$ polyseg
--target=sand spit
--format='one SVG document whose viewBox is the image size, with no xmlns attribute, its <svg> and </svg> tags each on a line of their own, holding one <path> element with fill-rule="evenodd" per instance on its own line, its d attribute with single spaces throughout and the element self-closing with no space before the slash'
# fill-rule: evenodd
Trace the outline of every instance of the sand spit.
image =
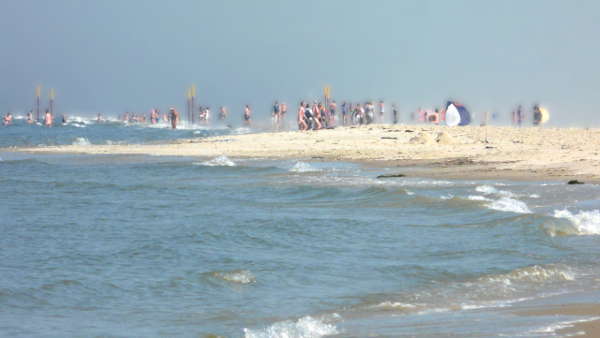
<svg viewBox="0 0 600 338">
<path fill-rule="evenodd" d="M 419 165 L 422 169 L 418 172 L 423 175 L 456 178 L 556 179 L 563 180 L 577 179 L 587 182 L 600 182 L 600 129 L 566 128 L 547 128 L 481 127 L 477 126 L 457 127 L 401 125 L 370 125 L 304 132 L 295 131 L 245 134 L 180 140 L 163 144 L 127 145 L 74 145 L 28 148 L 13 148 L 3 151 L 21 151 L 35 153 L 131 154 L 206 157 L 223 155 L 242 158 L 269 158 L 276 159 L 287 158 L 355 161 L 365 161 L 372 165 L 380 165 L 388 167 L 405 167 Z"/>
</svg>

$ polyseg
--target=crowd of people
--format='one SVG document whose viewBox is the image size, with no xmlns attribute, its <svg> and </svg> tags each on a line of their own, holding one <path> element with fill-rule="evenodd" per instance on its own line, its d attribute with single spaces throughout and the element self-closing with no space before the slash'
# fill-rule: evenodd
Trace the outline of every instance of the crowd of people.
<svg viewBox="0 0 600 338">
<path fill-rule="evenodd" d="M 42 124 L 47 127 L 52 127 L 54 124 L 54 119 L 55 121 L 54 115 L 50 110 L 46 110 L 42 118 Z M 2 118 L 2 123 L 5 127 L 13 124 L 14 120 L 13 114 L 9 112 Z M 33 116 L 33 112 L 31 111 L 27 113 L 25 120 L 27 124 L 35 124 L 36 122 Z M 66 123 L 66 116 L 63 114 L 61 118 L 62 123 Z"/>
<path fill-rule="evenodd" d="M 395 124 L 399 122 L 399 110 L 397 104 L 391 103 L 391 115 L 386 115 L 386 105 L 384 101 L 366 101 L 362 103 L 345 101 L 338 105 L 337 101 L 326 99 L 323 101 L 301 101 L 298 106 L 295 118 L 298 130 L 302 131 L 326 129 L 338 126 L 361 125 L 389 122 Z M 173 107 L 166 113 L 161 113 L 159 109 L 151 109 L 150 114 L 127 112 L 123 113 L 121 120 L 126 123 L 153 124 L 165 123 L 175 130 L 182 122 L 182 115 Z M 412 122 L 438 124 L 444 123 L 446 116 L 446 108 L 426 109 L 419 108 L 405 117 Z M 272 129 L 277 130 L 283 130 L 289 126 L 286 121 L 288 106 L 285 102 L 276 101 L 272 104 L 271 115 Z M 201 106 L 194 112 L 188 110 L 186 122 L 192 124 L 209 125 L 212 120 L 212 113 L 209 106 Z M 511 113 L 511 123 L 516 126 L 521 126 L 525 119 L 523 106 L 519 105 Z M 543 123 L 543 109 L 537 104 L 533 104 L 531 119 L 534 126 Z M 241 118 L 243 126 L 252 127 L 252 110 L 250 105 L 244 105 Z M 229 108 L 221 105 L 218 110 L 217 120 L 222 123 L 227 123 L 230 116 Z M 40 120 L 40 124 L 49 127 L 54 125 L 54 115 L 47 109 Z M 14 117 L 12 113 L 6 113 L 2 120 L 3 125 L 8 126 L 13 124 Z M 499 116 L 495 113 L 484 113 L 481 124 L 487 124 L 489 119 L 495 119 Z M 30 124 L 37 122 L 30 111 L 25 118 L 26 122 Z M 104 122 L 102 115 L 98 113 L 97 122 Z M 63 113 L 61 122 L 66 123 L 66 117 Z M 460 105 L 457 101 L 453 104 Z"/>
</svg>

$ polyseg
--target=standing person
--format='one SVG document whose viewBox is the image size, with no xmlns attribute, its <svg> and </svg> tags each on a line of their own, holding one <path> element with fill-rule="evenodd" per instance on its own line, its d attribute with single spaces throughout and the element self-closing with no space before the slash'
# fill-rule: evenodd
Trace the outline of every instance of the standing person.
<svg viewBox="0 0 600 338">
<path fill-rule="evenodd" d="M 287 104 L 284 102 L 283 101 L 280 105 L 280 128 L 282 128 L 283 129 L 285 125 L 285 115 L 287 112 L 287 108 L 288 110 Z"/>
<path fill-rule="evenodd" d="M 329 105 L 330 119 L 329 124 L 330 126 L 334 126 L 336 121 L 337 105 L 336 101 L 334 99 Z"/>
<path fill-rule="evenodd" d="M 541 109 L 540 108 L 538 104 L 534 104 L 532 112 L 533 113 L 532 120 L 534 126 L 536 126 L 540 125 L 542 117 Z"/>
<path fill-rule="evenodd" d="M 516 118 L 518 127 L 522 127 L 521 126 L 523 119 L 522 106 L 520 105 L 518 105 L 516 114 Z"/>
<path fill-rule="evenodd" d="M 170 119 L 172 129 L 177 129 L 177 125 L 179 121 L 179 114 L 174 107 L 171 107 L 169 111 L 169 121 Z"/>
<path fill-rule="evenodd" d="M 151 111 L 150 118 L 151 124 L 155 124 L 158 123 L 158 119 L 159 117 L 158 113 L 156 109 L 152 109 Z"/>
<path fill-rule="evenodd" d="M 384 101 L 382 100 L 380 100 L 378 106 L 379 104 L 379 123 L 383 123 L 384 121 L 385 108 Z"/>
<path fill-rule="evenodd" d="M 318 130 L 322 128 L 321 119 L 321 113 L 318 105 L 316 101 L 313 101 L 312 110 L 313 121 L 315 124 L 314 130 Z"/>
<path fill-rule="evenodd" d="M 298 129 L 301 131 L 304 131 L 308 129 L 308 125 L 306 121 L 305 110 L 303 101 L 301 101 L 298 109 L 297 116 Z"/>
<path fill-rule="evenodd" d="M 244 125 L 250 127 L 251 125 L 251 109 L 249 105 L 245 105 L 243 115 Z"/>
<path fill-rule="evenodd" d="M 348 104 L 347 105 L 346 101 L 343 101 L 341 105 L 342 122 L 343 123 L 341 124 L 345 126 L 347 124 L 347 120 Z"/>
<path fill-rule="evenodd" d="M 396 103 L 392 104 L 393 121 L 393 124 L 397 124 L 398 120 L 398 109 Z"/>
<path fill-rule="evenodd" d="M 53 117 L 49 110 L 46 110 L 45 112 L 44 121 L 44 125 L 48 127 L 52 127 L 53 123 Z"/>
<path fill-rule="evenodd" d="M 272 110 L 272 117 L 273 127 L 278 130 L 279 128 L 280 108 L 279 102 L 276 100 L 273 105 Z"/>
<path fill-rule="evenodd" d="M 32 124 L 34 122 L 33 118 L 33 114 L 31 110 L 30 112 L 28 112 L 27 116 L 26 121 L 28 124 Z"/>
</svg>

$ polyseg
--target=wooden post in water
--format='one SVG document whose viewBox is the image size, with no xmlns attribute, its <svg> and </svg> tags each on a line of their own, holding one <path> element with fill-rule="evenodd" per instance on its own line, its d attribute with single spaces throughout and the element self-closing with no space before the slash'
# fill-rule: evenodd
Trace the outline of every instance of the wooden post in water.
<svg viewBox="0 0 600 338">
<path fill-rule="evenodd" d="M 195 102 L 196 92 L 196 88 L 195 84 L 192 84 L 191 91 L 191 124 L 193 125 L 195 121 Z"/>
<path fill-rule="evenodd" d="M 35 93 L 36 97 L 36 121 L 39 122 L 40 116 L 40 102 L 41 90 L 41 86 L 39 85 L 37 86 L 36 87 Z"/>
<path fill-rule="evenodd" d="M 54 115 L 54 108 L 55 92 L 53 88 L 51 88 L 49 94 L 49 110 L 52 115 Z"/>
</svg>

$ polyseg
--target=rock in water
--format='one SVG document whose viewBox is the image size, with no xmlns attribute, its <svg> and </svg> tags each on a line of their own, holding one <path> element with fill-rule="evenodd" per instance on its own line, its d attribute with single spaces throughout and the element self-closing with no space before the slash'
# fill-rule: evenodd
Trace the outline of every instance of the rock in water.
<svg viewBox="0 0 600 338">
<path fill-rule="evenodd" d="M 377 177 L 378 179 L 383 178 L 397 178 L 404 177 L 407 175 L 401 174 L 384 174 L 382 175 L 378 175 Z"/>
</svg>

